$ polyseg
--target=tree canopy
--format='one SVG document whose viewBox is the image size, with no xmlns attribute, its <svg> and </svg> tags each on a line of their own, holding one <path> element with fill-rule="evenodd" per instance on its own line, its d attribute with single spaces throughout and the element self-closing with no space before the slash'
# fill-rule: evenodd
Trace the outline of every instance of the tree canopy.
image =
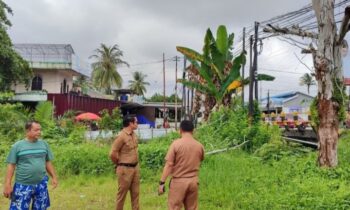
<svg viewBox="0 0 350 210">
<path fill-rule="evenodd" d="M 12 84 L 21 83 L 25 83 L 28 88 L 32 75 L 32 71 L 29 67 L 29 65 L 14 49 L 10 38 L 7 33 L 7 28 L 11 27 L 11 23 L 7 17 L 7 14 L 12 14 L 12 9 L 1 0 L 0 1 L 0 91 L 5 92 L 10 90 Z"/>
</svg>

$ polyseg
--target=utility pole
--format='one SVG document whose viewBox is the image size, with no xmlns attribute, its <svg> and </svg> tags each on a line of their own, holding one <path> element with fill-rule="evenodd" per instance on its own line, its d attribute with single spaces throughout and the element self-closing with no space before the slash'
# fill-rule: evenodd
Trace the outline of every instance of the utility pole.
<svg viewBox="0 0 350 210">
<path fill-rule="evenodd" d="M 267 103 L 267 109 L 268 119 L 271 119 L 269 118 L 270 110 L 270 99 L 269 88 L 268 90 Z"/>
<path fill-rule="evenodd" d="M 186 114 L 187 114 L 186 119 L 189 119 L 187 117 L 189 117 L 190 113 L 189 115 L 190 111 L 190 90 L 191 89 L 187 88 L 187 99 L 186 110 Z M 190 79 L 190 74 L 188 73 L 187 75 L 189 81 Z"/>
<path fill-rule="evenodd" d="M 249 117 L 251 118 L 253 115 L 253 107 L 254 109 L 253 102 L 253 94 L 254 78 L 254 73 L 252 63 L 252 53 L 253 39 L 253 35 L 251 35 L 250 38 L 250 69 L 249 76 L 250 80 L 249 87 Z"/>
<path fill-rule="evenodd" d="M 244 107 L 244 85 L 245 69 L 245 64 L 243 64 L 242 67 L 242 74 L 241 78 L 242 92 L 242 104 Z M 245 26 L 243 29 L 243 52 L 245 52 Z"/>
<path fill-rule="evenodd" d="M 175 56 L 175 65 L 176 63 L 175 72 L 175 130 L 177 130 L 177 119 L 178 115 L 177 108 L 177 64 L 178 58 L 179 57 Z"/>
<path fill-rule="evenodd" d="M 165 123 L 165 112 L 166 104 L 165 106 L 166 102 L 166 95 L 165 86 L 166 88 L 165 79 L 165 55 L 163 52 L 163 123 Z"/>
<path fill-rule="evenodd" d="M 258 52 L 257 48 L 258 36 L 259 23 L 257 22 L 255 22 L 255 33 L 254 50 L 254 61 L 253 65 L 254 73 L 255 91 L 255 100 L 258 101 L 258 74 L 257 70 L 258 62 Z"/>
<path fill-rule="evenodd" d="M 185 119 L 186 113 L 186 89 L 185 85 L 182 85 L 183 90 L 182 91 L 182 118 Z M 185 80 L 186 74 L 186 58 L 184 55 L 184 67 L 183 72 L 182 79 Z"/>
</svg>

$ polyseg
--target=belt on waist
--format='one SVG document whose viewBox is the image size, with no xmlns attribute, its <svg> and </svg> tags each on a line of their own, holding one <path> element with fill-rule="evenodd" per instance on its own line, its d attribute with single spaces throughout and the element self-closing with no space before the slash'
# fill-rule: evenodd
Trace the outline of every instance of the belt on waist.
<svg viewBox="0 0 350 210">
<path fill-rule="evenodd" d="M 173 179 L 182 178 L 193 178 L 198 176 L 196 175 L 192 176 L 182 177 L 172 177 Z"/>
<path fill-rule="evenodd" d="M 138 163 L 119 163 L 116 165 L 121 166 L 129 167 L 133 167 L 137 166 Z"/>
</svg>

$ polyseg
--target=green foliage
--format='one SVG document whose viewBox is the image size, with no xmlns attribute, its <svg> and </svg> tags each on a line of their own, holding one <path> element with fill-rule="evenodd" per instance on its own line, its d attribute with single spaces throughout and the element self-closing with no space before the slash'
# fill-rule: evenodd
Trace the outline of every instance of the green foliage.
<svg viewBox="0 0 350 210">
<path fill-rule="evenodd" d="M 316 83 L 312 75 L 313 74 L 306 73 L 301 77 L 300 78 L 300 85 L 303 86 L 303 85 L 307 86 L 307 89 L 309 95 L 310 87 L 310 86 L 315 85 L 316 85 Z"/>
<path fill-rule="evenodd" d="M 111 94 L 111 87 L 114 85 L 121 88 L 123 82 L 122 78 L 118 72 L 117 67 L 124 64 L 128 66 L 130 65 L 121 59 L 123 53 L 116 44 L 111 47 L 106 46 L 105 44 L 101 44 L 100 48 L 95 50 L 96 54 L 92 55 L 91 58 L 97 59 L 92 65 L 93 70 L 92 75 L 92 79 L 94 84 L 98 89 L 103 90 L 108 94 Z"/>
<path fill-rule="evenodd" d="M 151 84 L 149 82 L 145 82 L 145 78 L 148 76 L 146 75 L 141 72 L 135 71 L 137 72 L 133 72 L 133 80 L 129 80 L 129 88 L 137 95 L 141 95 L 143 96 L 146 91 L 146 86 Z"/>
<path fill-rule="evenodd" d="M 0 140 L 1 138 L 0 144 L 3 143 L 12 143 L 19 139 L 23 138 L 24 136 L 24 125 L 31 117 L 29 111 L 24 108 L 22 104 L 10 104 L 6 103 L 4 104 L 0 104 Z"/>
<path fill-rule="evenodd" d="M 14 93 L 12 92 L 0 92 L 0 102 L 8 102 L 11 98 L 12 100 L 12 98 L 14 95 Z"/>
<path fill-rule="evenodd" d="M 157 93 L 156 93 L 153 95 L 148 99 L 145 100 L 148 102 L 162 102 L 164 101 L 164 97 L 163 94 Z M 169 96 L 165 96 L 165 101 L 168 102 L 174 103 L 175 101 L 175 94 L 173 94 Z M 179 98 L 179 96 L 177 96 L 177 102 L 181 102 L 183 100 Z"/>
<path fill-rule="evenodd" d="M 112 163 L 108 157 L 109 147 L 105 146 L 96 146 L 96 144 L 90 144 L 87 143 L 83 144 L 67 144 L 63 146 L 56 146 L 52 145 L 51 147 L 53 151 L 55 157 L 54 162 L 56 169 L 61 176 L 65 176 L 82 174 L 99 175 L 108 173 L 112 172 L 114 168 Z"/>
<path fill-rule="evenodd" d="M 32 71 L 29 67 L 29 65 L 13 48 L 11 40 L 8 35 L 6 29 L 11 26 L 11 24 L 7 17 L 7 14 L 12 14 L 11 8 L 6 5 L 2 0 L 0 0 L 0 62 L 0 92 L 9 91 L 12 84 L 19 83 L 25 83 L 27 87 L 32 76 Z"/>
<path fill-rule="evenodd" d="M 310 106 L 311 121 L 311 125 L 315 128 L 317 128 L 320 122 L 319 121 L 318 110 L 317 106 L 318 108 L 318 101 L 317 97 L 315 97 L 312 102 Z"/>
<path fill-rule="evenodd" d="M 253 118 L 253 125 L 249 126 L 248 114 L 247 107 L 243 107 L 238 103 L 233 103 L 232 107 L 228 108 L 222 107 L 217 112 L 213 112 L 210 117 L 209 121 L 198 128 L 195 135 L 197 139 L 198 139 L 205 145 L 206 149 L 212 150 L 221 148 L 225 148 L 239 144 L 246 140 L 250 141 L 246 144 L 245 144 L 244 148 L 249 151 L 254 151 L 262 145 L 268 142 L 271 137 L 271 134 L 269 128 L 261 124 L 259 120 L 261 115 L 256 104 L 256 111 Z"/>
<path fill-rule="evenodd" d="M 282 140 L 280 131 L 278 126 L 273 126 L 269 128 L 269 132 L 271 135 L 269 142 L 263 145 L 258 149 L 256 150 L 254 154 L 259 157 L 263 159 L 261 160 L 268 161 L 278 161 L 285 157 L 302 157 L 309 154 L 312 150 L 311 149 L 306 147 L 300 146 L 300 144 L 288 143 Z"/>
<path fill-rule="evenodd" d="M 122 115 L 120 109 L 117 107 L 112 110 L 112 114 L 110 115 L 108 110 L 106 109 L 105 109 L 100 112 L 101 118 L 101 119 L 99 122 L 99 128 L 102 130 L 110 130 L 115 132 L 119 131 L 122 127 Z"/>
<path fill-rule="evenodd" d="M 216 103 L 222 104 L 224 99 L 229 93 L 227 89 L 232 82 L 240 79 L 240 71 L 241 65 L 245 63 L 245 52 L 233 59 L 231 51 L 233 44 L 233 34 L 228 35 L 227 31 L 225 26 L 222 25 L 217 28 L 217 39 L 214 38 L 210 29 L 207 30 L 204 41 L 203 54 L 201 54 L 189 48 L 177 46 L 177 50 L 185 56 L 198 71 L 198 74 L 206 83 L 199 83 L 192 81 L 180 79 L 178 81 L 189 87 L 197 90 L 204 94 L 215 98 Z"/>
<path fill-rule="evenodd" d="M 180 137 L 180 135 L 179 134 L 174 132 L 169 134 L 164 137 L 162 137 L 154 139 L 148 143 L 142 144 L 139 145 L 139 156 L 141 163 L 141 165 L 147 168 L 152 169 L 157 169 L 163 166 L 166 153 L 172 141 Z"/>
<path fill-rule="evenodd" d="M 340 123 L 346 120 L 346 103 L 348 99 L 348 97 L 346 93 L 346 89 L 344 84 L 343 81 L 342 81 L 338 79 L 333 79 L 332 81 L 334 86 L 333 91 L 332 100 L 337 102 L 339 106 L 338 114 L 338 118 Z"/>
<path fill-rule="evenodd" d="M 53 121 L 53 106 L 51 102 L 49 101 L 43 101 L 45 102 L 40 102 L 36 107 L 35 113 L 34 115 L 34 119 L 39 122 L 43 125 L 47 124 L 48 123 Z"/>
</svg>

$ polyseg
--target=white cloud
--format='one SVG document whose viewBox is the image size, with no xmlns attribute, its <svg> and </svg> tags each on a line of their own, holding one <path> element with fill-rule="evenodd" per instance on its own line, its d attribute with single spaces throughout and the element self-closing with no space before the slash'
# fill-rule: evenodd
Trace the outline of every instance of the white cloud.
<svg viewBox="0 0 350 210">
<path fill-rule="evenodd" d="M 87 59 L 102 42 L 108 45 L 118 44 L 124 52 L 124 59 L 132 65 L 129 69 L 124 67 L 119 69 L 124 79 L 124 87 L 128 86 L 128 81 L 131 77 L 131 72 L 140 71 L 148 75 L 147 80 L 152 84 L 148 89 L 147 95 L 149 96 L 156 92 L 162 92 L 162 63 L 136 65 L 132 64 L 149 63 L 161 60 L 163 52 L 168 59 L 180 54 L 175 50 L 177 45 L 187 46 L 200 52 L 205 32 L 209 26 L 215 32 L 218 25 L 225 24 L 230 32 L 235 32 L 237 38 L 244 26 L 252 26 L 254 21 L 262 21 L 287 12 L 298 9 L 312 1 L 306 0 L 287 1 L 267 0 L 240 0 L 204 1 L 196 0 L 186 1 L 182 0 L 174 1 L 153 0 L 147 1 L 119 0 L 105 0 L 101 1 L 93 0 L 7 0 L 5 1 L 13 10 L 15 15 L 10 18 L 14 26 L 8 31 L 14 43 L 68 43 L 72 45 L 76 53 L 83 59 Z M 295 57 L 293 52 L 299 53 L 300 49 L 295 49 L 286 43 L 281 42 L 272 37 L 269 41 L 264 42 L 264 51 L 259 57 L 259 67 L 303 73 L 309 71 Z M 292 89 L 306 90 L 305 86 L 301 88 L 298 83 L 300 75 L 274 72 L 265 72 L 276 76 L 276 82 L 263 84 L 262 91 L 264 95 L 267 89 L 281 89 L 281 91 Z M 173 93 L 175 84 L 175 67 L 174 62 L 167 61 L 166 68 L 167 95 Z M 178 66 L 180 78 L 183 67 L 182 60 Z M 304 61 L 310 65 L 310 59 L 305 56 Z"/>
</svg>

